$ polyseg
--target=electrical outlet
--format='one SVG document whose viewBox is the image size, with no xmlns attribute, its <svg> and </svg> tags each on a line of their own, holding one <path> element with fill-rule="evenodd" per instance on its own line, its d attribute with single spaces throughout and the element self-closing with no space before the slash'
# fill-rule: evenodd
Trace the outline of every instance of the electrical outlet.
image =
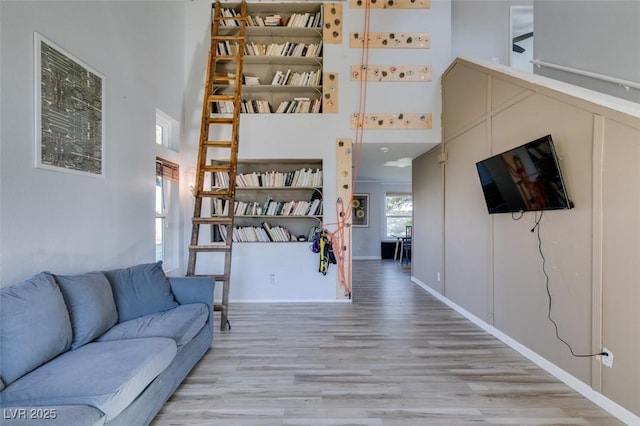
<svg viewBox="0 0 640 426">
<path fill-rule="evenodd" d="M 437 280 L 438 282 L 441 281 L 440 272 L 437 272 Z"/>
<path fill-rule="evenodd" d="M 276 275 L 275 273 L 271 273 L 270 276 L 270 283 L 271 285 L 275 285 L 276 283 Z"/>
<path fill-rule="evenodd" d="M 613 364 L 614 357 L 612 352 L 608 349 L 605 346 L 602 351 L 602 352 L 607 354 L 605 355 L 601 355 L 601 362 L 607 367 L 612 368 Z"/>
</svg>

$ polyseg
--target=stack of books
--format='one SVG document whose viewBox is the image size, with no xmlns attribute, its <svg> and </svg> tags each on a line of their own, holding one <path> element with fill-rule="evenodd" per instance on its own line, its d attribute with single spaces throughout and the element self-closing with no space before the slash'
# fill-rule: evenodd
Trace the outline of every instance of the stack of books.
<svg viewBox="0 0 640 426">
<path fill-rule="evenodd" d="M 264 19 L 264 26 L 282 26 L 283 24 L 282 17 L 277 14 L 273 14 L 275 15 L 266 16 Z"/>
</svg>

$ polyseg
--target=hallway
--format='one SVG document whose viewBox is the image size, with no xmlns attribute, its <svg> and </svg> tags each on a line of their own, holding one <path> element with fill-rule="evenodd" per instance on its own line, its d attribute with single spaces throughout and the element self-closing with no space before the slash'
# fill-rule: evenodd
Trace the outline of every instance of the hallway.
<svg viewBox="0 0 640 426">
<path fill-rule="evenodd" d="M 152 424 L 159 425 L 332 425 L 443 425 L 499 424 L 522 425 L 617 425 L 621 423 L 553 377 L 440 302 L 410 281 L 409 270 L 392 261 L 366 260 L 354 262 L 354 303 L 274 304 L 230 304 L 231 333 L 220 334 L 216 325 L 213 347 L 165 406 Z"/>
</svg>

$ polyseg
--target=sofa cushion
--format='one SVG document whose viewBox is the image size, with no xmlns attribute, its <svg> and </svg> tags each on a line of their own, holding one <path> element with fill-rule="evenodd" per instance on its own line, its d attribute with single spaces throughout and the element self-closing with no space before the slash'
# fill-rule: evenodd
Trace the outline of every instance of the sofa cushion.
<svg viewBox="0 0 640 426">
<path fill-rule="evenodd" d="M 162 268 L 162 261 L 154 263 L 137 265 L 129 268 L 106 271 L 105 274 L 111 284 L 120 322 L 122 322 L 149 314 L 168 310 L 177 306 L 170 288 L 170 283 Z"/>
<path fill-rule="evenodd" d="M 72 339 L 72 330 L 68 312 L 62 295 L 52 275 L 48 273 L 40 273 L 30 279 L 14 285 L 0 289 L 0 321 L 2 328 L 0 335 L 0 375 L 5 385 L 9 385 L 24 375 L 69 349 Z"/>
<path fill-rule="evenodd" d="M 25 405 L 40 406 L 65 405 L 90 405 L 105 413 L 107 422 L 122 411 L 170 364 L 176 354 L 176 346 L 173 340 L 165 338 L 146 338 L 141 339 L 89 343 L 73 351 L 69 351 L 26 375 L 7 387 L 0 395 L 0 402 L 5 406 Z"/>
<path fill-rule="evenodd" d="M 72 276 L 54 275 L 61 290 L 69 312 L 73 331 L 72 350 L 92 341 L 117 323 L 118 315 L 111 287 L 108 280 L 102 272 L 93 272 L 84 274 Z"/>
<path fill-rule="evenodd" d="M 209 316 L 207 304 L 199 303 L 181 305 L 173 309 L 166 311 L 148 315 L 117 324 L 97 340 L 101 342 L 125 339 L 133 339 L 143 337 L 165 337 L 173 339 L 176 343 L 178 347 L 180 347 L 192 340 L 202 328 L 205 324 Z"/>
</svg>

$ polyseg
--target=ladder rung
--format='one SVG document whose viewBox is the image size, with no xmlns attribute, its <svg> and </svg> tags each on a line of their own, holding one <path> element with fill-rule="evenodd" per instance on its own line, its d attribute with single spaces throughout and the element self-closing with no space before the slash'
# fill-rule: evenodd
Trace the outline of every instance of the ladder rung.
<svg viewBox="0 0 640 426">
<path fill-rule="evenodd" d="M 203 224 L 215 224 L 228 225 L 233 223 L 232 218 L 227 216 L 213 216 L 207 217 L 192 218 L 192 223 Z"/>
<path fill-rule="evenodd" d="M 233 101 L 236 99 L 234 95 L 229 95 L 231 94 L 225 95 L 220 95 L 217 94 L 213 95 L 209 95 L 208 100 L 210 102 L 229 101 Z"/>
<path fill-rule="evenodd" d="M 198 196 L 205 197 L 220 197 L 222 198 L 231 196 L 231 193 L 228 191 L 220 192 L 222 191 L 200 191 Z"/>
<path fill-rule="evenodd" d="M 228 124 L 226 125 L 234 124 L 234 120 L 233 117 L 209 117 L 207 120 L 209 124 Z"/>
<path fill-rule="evenodd" d="M 234 145 L 232 141 L 203 141 L 203 146 L 210 148 L 230 148 Z"/>
<path fill-rule="evenodd" d="M 230 20 L 235 20 L 239 21 L 246 20 L 246 18 L 244 18 L 239 15 L 240 16 L 235 16 L 231 17 L 227 16 L 222 16 L 214 18 L 214 20 L 219 20 L 223 21 Z"/>
<path fill-rule="evenodd" d="M 235 76 L 233 77 L 226 76 L 222 75 L 218 75 L 216 76 L 212 76 L 212 81 L 217 82 L 235 82 L 236 78 Z"/>
<path fill-rule="evenodd" d="M 198 277 L 211 278 L 216 281 L 224 281 L 229 279 L 228 275 L 222 274 L 187 274 L 187 276 L 192 277 Z"/>
<path fill-rule="evenodd" d="M 231 251 L 231 247 L 227 245 L 223 245 L 219 244 L 220 245 L 190 245 L 189 247 L 189 251 L 194 252 L 227 252 Z"/>
<path fill-rule="evenodd" d="M 203 170 L 206 172 L 226 172 L 230 171 L 230 164 L 214 164 L 212 165 L 207 165 L 201 166 L 201 170 Z"/>
<path fill-rule="evenodd" d="M 214 40 L 244 40 L 245 38 L 244 36 L 240 35 L 213 35 L 210 37 Z"/>
</svg>

